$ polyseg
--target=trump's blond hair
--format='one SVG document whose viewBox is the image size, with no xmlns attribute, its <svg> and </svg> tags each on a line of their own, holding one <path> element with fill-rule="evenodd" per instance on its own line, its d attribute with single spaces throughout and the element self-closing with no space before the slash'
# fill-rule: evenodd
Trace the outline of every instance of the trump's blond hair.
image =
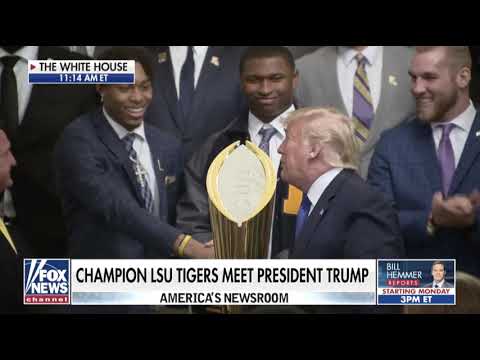
<svg viewBox="0 0 480 360">
<path fill-rule="evenodd" d="M 323 152 L 324 161 L 329 165 L 333 167 L 358 170 L 358 141 L 354 133 L 353 120 L 333 108 L 319 107 L 309 107 L 300 109 L 293 112 L 284 120 L 285 127 L 294 122 L 303 122 L 302 133 L 303 140 L 310 144 L 326 145 Z"/>
</svg>

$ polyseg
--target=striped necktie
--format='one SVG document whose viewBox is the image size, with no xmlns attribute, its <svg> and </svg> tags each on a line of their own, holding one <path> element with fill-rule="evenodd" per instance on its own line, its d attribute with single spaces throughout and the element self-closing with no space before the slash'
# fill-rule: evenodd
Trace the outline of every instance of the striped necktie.
<svg viewBox="0 0 480 360">
<path fill-rule="evenodd" d="M 370 88 L 365 66 L 367 59 L 360 53 L 356 55 L 356 60 L 358 64 L 354 79 L 353 114 L 352 112 L 356 136 L 364 143 L 368 140 L 369 132 L 374 119 L 374 112 Z"/>
<path fill-rule="evenodd" d="M 125 145 L 129 158 L 132 162 L 133 167 L 141 195 L 144 201 L 144 208 L 150 213 L 152 213 L 154 209 L 154 203 L 153 196 L 148 183 L 147 178 L 147 172 L 138 159 L 137 153 L 133 147 L 133 145 L 136 135 L 133 133 L 129 133 L 122 139 Z"/>
</svg>

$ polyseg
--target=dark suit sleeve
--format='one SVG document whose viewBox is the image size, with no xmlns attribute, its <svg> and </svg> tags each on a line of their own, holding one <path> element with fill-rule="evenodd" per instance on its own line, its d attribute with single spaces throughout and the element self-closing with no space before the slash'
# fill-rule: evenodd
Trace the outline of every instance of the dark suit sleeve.
<svg viewBox="0 0 480 360">
<path fill-rule="evenodd" d="M 170 255 L 175 239 L 182 233 L 173 227 L 153 217 L 135 202 L 125 197 L 126 185 L 120 183 L 120 179 L 113 179 L 107 161 L 96 153 L 91 141 L 92 133 L 79 131 L 78 127 L 67 129 L 56 148 L 55 155 L 56 175 L 61 194 L 67 192 L 79 204 L 94 216 L 108 224 L 116 231 L 122 232 L 146 242 L 151 247 L 157 249 L 166 256 Z"/>
<path fill-rule="evenodd" d="M 395 149 L 388 149 L 389 137 L 382 137 L 376 148 L 371 161 L 369 169 L 367 182 L 372 186 L 383 193 L 397 211 L 402 235 L 407 243 L 407 247 L 414 246 L 425 246 L 425 240 L 428 236 L 426 230 L 429 212 L 424 210 L 406 210 L 402 209 L 398 210 L 396 206 L 394 190 L 393 191 L 394 181 L 401 181 L 401 179 L 392 179 L 391 162 L 388 155 Z"/>
<path fill-rule="evenodd" d="M 209 164 L 209 156 L 211 152 L 211 143 L 207 141 L 195 154 L 188 162 L 185 168 L 185 192 L 181 198 L 177 207 L 177 225 L 185 232 L 191 234 L 198 240 L 206 242 L 212 239 L 212 231 L 210 221 L 208 196 L 206 186 L 206 174 Z"/>
<path fill-rule="evenodd" d="M 397 215 L 389 203 L 385 200 L 381 194 L 374 194 L 369 196 L 359 204 L 359 208 L 348 217 L 348 222 L 346 226 L 348 230 L 345 246 L 345 258 L 368 258 L 372 259 L 383 258 L 400 258 L 404 256 L 405 252 L 404 244 L 400 232 Z"/>
</svg>

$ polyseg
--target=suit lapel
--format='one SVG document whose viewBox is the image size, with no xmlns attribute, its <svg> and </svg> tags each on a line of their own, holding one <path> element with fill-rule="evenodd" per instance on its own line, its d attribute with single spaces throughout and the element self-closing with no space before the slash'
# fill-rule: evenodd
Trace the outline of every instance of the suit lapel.
<svg viewBox="0 0 480 360">
<path fill-rule="evenodd" d="M 430 125 L 421 123 L 418 119 L 415 119 L 416 123 L 416 126 L 420 127 L 419 131 L 415 133 L 414 143 L 411 151 L 416 153 L 412 157 L 420 156 L 422 160 L 421 165 L 424 177 L 430 182 L 432 193 L 438 192 L 442 190 L 441 171 L 436 153 L 434 139 L 433 141 L 432 129 Z"/>
<path fill-rule="evenodd" d="M 402 77 L 402 74 L 397 73 L 396 60 L 391 53 L 388 46 L 383 46 L 383 60 L 381 80 L 381 88 L 380 97 L 377 109 L 367 142 L 363 145 L 363 151 L 369 151 L 374 144 L 376 143 L 377 139 L 376 135 L 384 129 L 390 127 L 391 124 L 387 124 L 386 121 L 392 117 L 390 116 L 385 116 L 391 109 L 384 107 L 389 106 L 395 102 L 393 98 L 395 94 L 395 88 L 391 83 L 394 79 L 398 79 Z"/>
<path fill-rule="evenodd" d="M 177 127 L 183 132 L 184 124 L 182 117 L 178 110 L 178 97 L 175 82 L 172 62 L 169 47 L 167 46 L 158 48 L 157 57 L 158 66 L 157 67 L 157 76 L 159 80 L 157 84 L 162 86 L 156 88 L 156 91 L 161 93 L 166 101 L 170 113 L 175 122 Z"/>
<path fill-rule="evenodd" d="M 187 128 L 185 129 L 191 132 L 200 124 L 195 124 L 192 119 L 201 111 L 200 109 L 204 101 L 208 101 L 209 88 L 211 88 L 211 84 L 215 81 L 215 76 L 221 69 L 223 65 L 222 62 L 223 58 L 222 58 L 224 47 L 220 46 L 209 46 L 205 57 L 195 91 L 195 93 L 191 112 L 189 117 L 186 122 Z"/>
<path fill-rule="evenodd" d="M 164 196 L 166 172 L 167 164 L 166 162 L 165 151 L 162 146 L 160 141 L 153 136 L 149 126 L 145 123 L 145 132 L 151 155 L 156 179 L 158 192 L 160 201 L 159 214 L 161 217 L 167 210 L 166 203 L 166 199 Z"/>
<path fill-rule="evenodd" d="M 473 123 L 463 151 L 460 159 L 458 167 L 455 172 L 450 189 L 450 195 L 456 192 L 460 186 L 462 181 L 465 177 L 468 171 L 472 166 L 480 153 L 480 137 L 476 134 L 480 132 L 480 115 L 477 111 L 477 114 Z"/>
<path fill-rule="evenodd" d="M 124 169 L 140 204 L 143 204 L 143 199 L 141 195 L 136 176 L 134 172 L 131 160 L 128 157 L 128 155 L 122 141 L 118 137 L 107 121 L 103 114 L 103 110 L 100 110 L 94 113 L 94 125 L 97 129 L 97 133 L 100 140 L 109 150 L 113 154 L 118 158 Z"/>
<path fill-rule="evenodd" d="M 313 237 L 315 230 L 323 219 L 327 212 L 330 204 L 340 189 L 342 185 L 351 172 L 347 170 L 342 170 L 327 187 L 312 211 L 305 224 L 296 242 L 295 250 L 306 249 Z"/>
</svg>

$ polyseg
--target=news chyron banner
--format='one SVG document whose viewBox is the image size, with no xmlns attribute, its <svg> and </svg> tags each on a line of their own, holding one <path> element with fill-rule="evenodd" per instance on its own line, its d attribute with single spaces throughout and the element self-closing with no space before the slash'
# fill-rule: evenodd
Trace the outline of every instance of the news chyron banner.
<svg viewBox="0 0 480 360">
<path fill-rule="evenodd" d="M 24 305 L 68 304 L 76 305 L 303 305 L 455 305 L 455 275 L 456 265 L 455 260 L 309 260 L 99 260 L 55 259 L 24 259 Z"/>
<path fill-rule="evenodd" d="M 120 61 L 116 60 L 101 61 L 99 60 L 28 60 L 28 78 L 30 84 L 135 84 L 135 61 L 131 60 Z"/>
<path fill-rule="evenodd" d="M 456 265 L 455 260 L 378 260 L 378 287 L 377 292 L 379 305 L 456 305 L 456 300 L 455 277 Z"/>
<path fill-rule="evenodd" d="M 32 305 L 56 304 L 91 305 L 272 305 L 276 304 L 291 305 L 322 305 L 333 304 L 356 305 L 374 305 L 376 301 L 376 260 L 78 260 L 24 259 L 24 303 Z"/>
</svg>

